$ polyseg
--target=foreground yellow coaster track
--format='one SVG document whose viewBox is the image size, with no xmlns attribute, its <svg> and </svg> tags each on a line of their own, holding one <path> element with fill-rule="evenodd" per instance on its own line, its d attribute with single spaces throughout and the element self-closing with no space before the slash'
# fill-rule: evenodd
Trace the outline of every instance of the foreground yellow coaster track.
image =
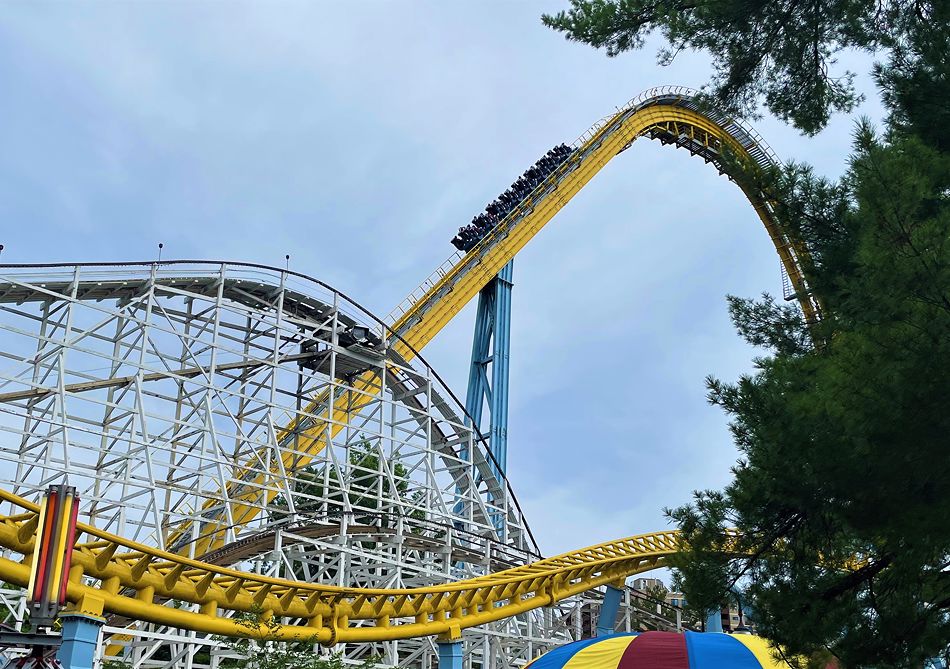
<svg viewBox="0 0 950 669">
<path fill-rule="evenodd" d="M 325 644 L 394 640 L 432 635 L 457 636 L 460 630 L 516 615 L 662 565 L 680 549 L 677 532 L 645 534 L 617 540 L 480 577 L 437 586 L 406 589 L 356 589 L 279 579 L 233 570 L 183 556 L 184 546 L 200 559 L 226 542 L 226 531 L 236 533 L 262 510 L 251 492 L 247 498 L 226 494 L 225 510 L 210 508 L 200 536 L 189 536 L 183 529 L 170 533 L 167 552 L 80 524 L 66 595 L 79 611 L 95 615 L 109 614 L 206 633 L 241 636 L 250 633 L 247 624 L 233 620 L 230 614 L 257 611 L 287 621 L 278 634 L 285 639 L 306 639 Z M 575 144 L 575 151 L 470 252 L 454 256 L 394 312 L 388 334 L 390 348 L 405 361 L 413 358 L 605 164 L 643 136 L 685 149 L 727 173 L 737 164 L 745 172 L 770 169 L 776 162 L 752 130 L 741 123 L 701 107 L 685 89 L 659 89 L 644 94 L 590 129 Z M 803 247 L 777 222 L 769 196 L 748 186 L 755 181 L 732 173 L 771 237 L 807 321 L 821 317 L 821 306 L 805 282 L 808 260 Z M 294 471 L 306 465 L 347 422 L 350 408 L 332 398 L 315 398 L 281 434 L 293 434 L 301 444 L 272 473 Z M 2 490 L 0 498 L 14 509 L 10 516 L 0 516 L 0 546 L 21 559 L 0 558 L 0 580 L 26 587 L 38 520 L 38 505 Z M 371 375 L 357 379 L 356 388 L 372 388 L 377 381 Z M 251 484 L 238 471 L 234 485 Z"/>
<path fill-rule="evenodd" d="M 264 616 L 297 620 L 280 627 L 275 638 L 309 640 L 323 644 L 380 641 L 438 635 L 457 637 L 461 629 L 488 623 L 551 604 L 593 588 L 660 567 L 679 549 L 676 532 L 645 534 L 609 542 L 474 579 L 425 588 L 376 590 L 333 587 L 261 576 L 191 560 L 118 537 L 81 523 L 76 533 L 82 532 L 74 550 L 67 595 L 80 612 L 92 615 L 111 613 L 134 619 L 201 632 L 246 637 L 254 629 L 227 616 L 228 612 L 264 612 Z M 39 517 L 39 506 L 2 490 L 0 498 L 24 512 L 0 519 L 0 546 L 25 557 L 22 563 L 0 558 L 0 574 L 5 582 L 26 587 L 30 570 L 26 557 L 32 554 Z M 165 605 L 168 600 L 197 605 L 197 612 Z"/>
</svg>

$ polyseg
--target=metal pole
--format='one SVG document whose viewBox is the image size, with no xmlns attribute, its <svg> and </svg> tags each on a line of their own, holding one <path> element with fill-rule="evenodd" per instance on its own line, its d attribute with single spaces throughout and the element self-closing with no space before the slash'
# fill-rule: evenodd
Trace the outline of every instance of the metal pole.
<svg viewBox="0 0 950 669">
<path fill-rule="evenodd" d="M 721 616 L 721 610 L 715 610 L 708 613 L 704 632 L 722 633 L 723 631 Z"/>
<path fill-rule="evenodd" d="M 492 465 L 492 470 L 503 477 L 506 469 L 511 310 L 511 301 L 513 266 L 513 260 L 503 267 L 496 277 L 480 291 L 473 340 L 471 363 L 466 401 L 466 409 L 474 423 L 474 427 L 480 429 L 484 405 L 487 401 L 489 409 L 489 426 L 490 448 L 498 466 Z M 491 382 L 489 383 L 488 365 L 491 364 Z"/>
<path fill-rule="evenodd" d="M 607 585 L 597 624 L 596 631 L 596 637 L 606 636 L 614 633 L 615 625 L 623 591 L 615 586 Z"/>
<path fill-rule="evenodd" d="M 490 403 L 491 409 L 490 444 L 493 455 L 503 477 L 506 471 L 507 450 L 508 401 L 511 315 L 511 303 L 513 264 L 513 259 L 499 273 L 494 282 L 495 295 L 494 300 L 492 372 L 492 379 Z"/>
</svg>

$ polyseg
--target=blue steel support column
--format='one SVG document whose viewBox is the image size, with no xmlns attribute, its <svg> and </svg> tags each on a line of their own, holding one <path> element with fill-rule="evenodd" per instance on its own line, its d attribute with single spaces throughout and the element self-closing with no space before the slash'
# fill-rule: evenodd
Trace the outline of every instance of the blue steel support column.
<svg viewBox="0 0 950 669">
<path fill-rule="evenodd" d="M 721 610 L 716 610 L 709 613 L 706 621 L 705 632 L 718 633 L 722 633 L 723 631 L 721 615 Z"/>
<path fill-rule="evenodd" d="M 105 621 L 101 618 L 75 613 L 61 615 L 62 627 L 62 644 L 57 653 L 57 658 L 64 669 L 93 669 L 100 629 Z"/>
<path fill-rule="evenodd" d="M 475 427 L 484 434 L 482 427 L 483 410 L 486 403 L 489 409 L 489 427 L 487 431 L 489 447 L 495 462 L 489 464 L 497 480 L 503 477 L 506 471 L 511 309 L 511 301 L 513 266 L 513 259 L 499 273 L 479 294 L 471 358 L 470 372 L 465 405 Z M 493 522 L 500 531 L 505 526 L 502 514 L 497 514 Z M 468 457 L 468 452 L 463 447 L 461 454 L 463 459 Z M 456 503 L 456 512 L 461 512 L 461 505 Z M 489 365 L 491 365 L 491 379 L 489 383 Z M 501 540 L 507 539 L 500 535 Z"/>
<path fill-rule="evenodd" d="M 490 394 L 487 367 L 491 361 L 490 352 L 490 343 L 492 338 L 494 302 L 494 281 L 481 290 L 479 294 L 472 350 L 469 379 L 466 397 L 466 410 L 473 420 L 475 428 L 480 428 L 484 402 L 484 398 Z"/>
<path fill-rule="evenodd" d="M 469 379 L 466 397 L 465 408 L 473 423 L 473 427 L 480 430 L 485 396 L 490 396 L 487 366 L 491 360 L 489 351 L 492 333 L 492 318 L 494 306 L 494 280 L 479 292 L 472 349 Z M 460 457 L 464 460 L 469 459 L 468 447 L 464 443 L 460 448 Z M 457 499 L 454 509 L 455 513 L 463 514 L 462 501 Z M 465 422 L 470 423 L 467 416 Z"/>
<path fill-rule="evenodd" d="M 598 619 L 596 630 L 596 637 L 606 636 L 614 633 L 616 621 L 623 591 L 615 586 L 607 585 L 606 590 Z"/>
<path fill-rule="evenodd" d="M 438 652 L 439 660 L 438 669 L 462 669 L 462 661 L 463 657 L 462 650 L 462 643 L 460 640 L 448 641 L 438 640 Z"/>
<path fill-rule="evenodd" d="M 493 335 L 492 379 L 490 402 L 491 412 L 490 446 L 502 476 L 506 474 L 507 452 L 508 404 L 511 314 L 511 301 L 513 270 L 513 259 L 500 271 L 494 282 L 495 293 L 493 318 L 494 324 Z"/>
<path fill-rule="evenodd" d="M 466 409 L 477 428 L 481 428 L 484 404 L 488 403 L 490 424 L 488 432 L 491 452 L 498 464 L 499 474 L 504 475 L 506 469 L 507 449 L 508 393 L 510 348 L 511 300 L 513 269 L 513 261 L 510 261 L 489 284 L 480 291 L 475 324 L 469 380 L 466 398 Z M 491 380 L 489 384 L 488 368 L 491 364 Z"/>
</svg>

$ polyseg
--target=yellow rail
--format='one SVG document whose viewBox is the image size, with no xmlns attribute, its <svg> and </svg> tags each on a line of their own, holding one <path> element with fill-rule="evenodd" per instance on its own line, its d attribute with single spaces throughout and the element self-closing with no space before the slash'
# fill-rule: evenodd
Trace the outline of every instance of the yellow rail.
<svg viewBox="0 0 950 669">
<path fill-rule="evenodd" d="M 758 166 L 746 147 L 699 111 L 670 104 L 657 104 L 645 108 L 621 119 L 612 120 L 577 150 L 577 164 L 564 164 L 554 176 L 555 188 L 535 206 L 522 204 L 523 213 L 517 210 L 508 217 L 519 219 L 509 228 L 502 223 L 392 326 L 409 345 L 418 350 L 425 346 L 478 292 L 489 281 L 614 157 L 638 138 L 654 131 L 695 139 L 713 151 L 720 152 L 726 147 L 739 161 L 754 169 Z M 792 282 L 807 320 L 816 320 L 820 315 L 819 308 L 807 287 L 800 264 L 804 252 L 799 244 L 785 233 L 774 217 L 767 196 L 744 189 L 746 195 L 766 229 Z"/>
<path fill-rule="evenodd" d="M 736 121 L 700 110 L 689 94 L 663 91 L 636 101 L 586 133 L 587 139 L 578 143 L 572 156 L 475 247 L 437 281 L 396 320 L 391 329 L 390 347 L 407 361 L 432 340 L 499 271 L 615 156 L 643 136 L 666 138 L 693 150 L 702 150 L 706 160 L 727 152 L 748 170 L 756 171 L 770 163 L 768 149 Z M 283 453 L 281 465 L 272 472 L 272 477 L 307 465 L 347 423 L 352 395 L 343 395 L 330 403 L 326 392 L 311 402 L 305 410 L 311 424 L 302 429 L 299 417 L 281 432 L 280 440 L 299 432 L 297 448 Z M 802 244 L 784 230 L 773 214 L 773 207 L 766 194 L 752 190 L 747 179 L 737 181 L 770 236 L 797 296 L 807 322 L 819 320 L 822 306 L 807 286 L 802 266 L 808 259 Z M 276 495 L 276 486 L 266 486 L 265 474 L 257 473 L 244 496 L 225 495 L 230 501 L 230 514 L 221 510 L 209 520 L 196 541 L 193 555 L 200 556 L 223 546 L 229 525 L 237 531 L 260 512 L 262 494 L 266 506 Z M 366 373 L 355 381 L 356 390 L 371 394 L 379 385 L 374 373 Z M 206 503 L 207 510 L 216 505 L 213 499 Z M 229 516 L 233 525 L 224 520 Z"/>
<path fill-rule="evenodd" d="M 395 640 L 430 635 L 459 636 L 460 630 L 522 613 L 662 565 L 680 549 L 676 531 L 639 535 L 613 541 L 481 577 L 436 586 L 408 589 L 362 589 L 337 587 L 266 577 L 207 564 L 127 540 L 81 523 L 76 530 L 86 537 L 75 548 L 66 597 L 79 611 L 92 615 L 117 614 L 129 618 L 201 632 L 246 637 L 256 630 L 225 616 L 226 612 L 264 611 L 266 616 L 287 617 L 297 621 L 280 627 L 273 638 L 310 640 L 325 644 Z M 38 505 L 0 489 L 0 499 L 23 511 L 0 519 L 0 546 L 25 557 L 23 563 L 0 557 L 0 577 L 7 582 L 25 587 L 30 577 L 27 556 L 31 556 L 40 514 Z M 167 599 L 198 605 L 198 612 L 165 605 Z"/>
</svg>

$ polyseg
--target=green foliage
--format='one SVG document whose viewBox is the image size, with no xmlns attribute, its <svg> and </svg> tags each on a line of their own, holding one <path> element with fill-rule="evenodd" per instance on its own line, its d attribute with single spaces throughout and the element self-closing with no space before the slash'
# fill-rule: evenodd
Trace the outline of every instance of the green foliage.
<svg viewBox="0 0 950 669">
<path fill-rule="evenodd" d="M 874 70 L 891 113 L 891 125 L 912 132 L 931 146 L 945 152 L 950 151 L 950 106 L 946 102 L 950 97 L 950 79 L 947 75 L 950 58 L 950 5 L 944 3 L 934 3 L 929 18 L 929 29 L 924 31 L 912 31 L 894 45 L 892 57 L 887 66 L 879 65 Z"/>
<path fill-rule="evenodd" d="M 658 31 L 669 45 L 658 53 L 660 62 L 667 65 L 684 48 L 711 53 L 715 72 L 707 93 L 719 108 L 749 116 L 763 99 L 771 112 L 811 135 L 826 125 L 831 111 L 851 111 L 860 99 L 852 84 L 854 74 L 836 67 L 837 56 L 846 49 L 887 50 L 892 54 L 886 71 L 909 89 L 918 84 L 920 54 L 946 52 L 946 6 L 932 0 L 893 0 L 889 2 L 865 2 L 857 0 L 830 0 L 806 2 L 790 0 L 571 0 L 570 9 L 541 17 L 545 25 L 564 33 L 567 38 L 605 49 L 610 56 L 643 47 L 646 37 Z M 928 80 L 941 82 L 945 94 L 949 84 L 935 73 Z M 948 98 L 946 94 L 931 101 L 935 108 Z"/>
<path fill-rule="evenodd" d="M 220 637 L 216 638 L 239 657 L 224 660 L 221 664 L 222 669 L 342 669 L 346 667 L 358 669 L 374 669 L 377 663 L 377 658 L 370 658 L 357 665 L 344 665 L 341 654 L 319 655 L 316 651 L 316 641 L 312 639 L 304 639 L 297 641 L 278 641 L 281 626 L 278 620 L 269 615 L 259 607 L 250 612 L 236 616 L 235 620 L 246 630 L 246 637 L 240 638 Z"/>
<path fill-rule="evenodd" d="M 341 484 L 339 469 L 326 463 L 312 466 L 298 472 L 294 486 L 295 513 L 305 516 L 310 515 L 322 518 L 338 519 L 347 505 L 354 510 L 353 522 L 385 526 L 391 524 L 393 519 L 380 514 L 385 511 L 381 499 L 391 499 L 396 492 L 407 508 L 406 517 L 418 520 L 424 519 L 426 513 L 418 508 L 424 497 L 424 491 L 412 489 L 408 468 L 396 457 L 385 463 L 392 473 L 391 477 L 381 465 L 378 451 L 366 438 L 354 445 L 348 450 L 348 462 L 351 472 L 348 492 L 344 494 Z M 289 514 L 289 505 L 283 495 L 278 495 L 272 505 L 282 510 L 272 511 L 270 515 L 272 521 L 281 520 Z M 325 497 L 331 502 L 324 508 L 319 500 Z"/>
<path fill-rule="evenodd" d="M 120 660 L 111 659 L 107 659 L 102 662 L 101 669 L 133 669 L 131 664 L 127 662 Z"/>
<path fill-rule="evenodd" d="M 800 319 L 768 298 L 759 302 L 730 298 L 730 310 L 741 335 L 754 345 L 768 347 L 773 355 L 757 359 L 757 372 L 731 384 L 709 379 L 709 399 L 732 416 L 731 432 L 744 458 L 734 468 L 734 481 L 723 491 L 698 492 L 692 504 L 670 512 L 694 549 L 679 558 L 677 581 L 693 607 L 717 609 L 731 583 L 744 583 L 756 611 L 759 630 L 794 652 L 813 657 L 829 649 L 848 666 L 916 666 L 945 649 L 950 635 L 950 544 L 950 461 L 946 450 L 950 424 L 950 201 L 950 156 L 925 145 L 919 138 L 896 131 L 881 140 L 863 123 L 856 134 L 851 169 L 834 189 L 799 171 L 786 181 L 786 211 L 825 212 L 798 227 L 819 253 L 813 272 L 830 312 L 813 333 L 820 346 L 807 346 L 807 329 Z M 744 537 L 735 543 L 724 530 L 728 527 L 740 528 Z M 815 220 L 838 218 L 817 233 Z M 729 551 L 753 556 L 736 560 Z"/>
<path fill-rule="evenodd" d="M 669 591 L 663 584 L 655 584 L 649 586 L 642 594 L 646 597 L 659 602 L 665 602 L 665 598 Z"/>
<path fill-rule="evenodd" d="M 768 347 L 773 355 L 757 359 L 757 372 L 731 384 L 709 379 L 709 399 L 731 415 L 733 437 L 743 455 L 726 490 L 697 493 L 693 504 L 671 511 L 694 550 L 678 559 L 678 580 L 692 606 L 717 609 L 729 584 L 745 583 L 761 632 L 795 652 L 812 657 L 829 649 L 848 666 L 916 666 L 945 649 L 950 635 L 950 545 L 950 461 L 946 451 L 950 424 L 950 210 L 950 156 L 899 130 L 880 139 L 863 123 L 857 131 L 850 170 L 834 189 L 799 171 L 787 180 L 785 211 L 825 212 L 797 227 L 819 253 L 813 272 L 830 312 L 813 333 L 820 345 L 808 346 L 806 325 L 772 301 L 729 300 L 738 331 L 752 344 Z M 728 527 L 740 528 L 744 538 L 734 543 L 724 531 Z M 811 234 L 823 217 L 836 220 Z M 751 555 L 741 559 L 729 558 L 728 551 Z"/>
</svg>

